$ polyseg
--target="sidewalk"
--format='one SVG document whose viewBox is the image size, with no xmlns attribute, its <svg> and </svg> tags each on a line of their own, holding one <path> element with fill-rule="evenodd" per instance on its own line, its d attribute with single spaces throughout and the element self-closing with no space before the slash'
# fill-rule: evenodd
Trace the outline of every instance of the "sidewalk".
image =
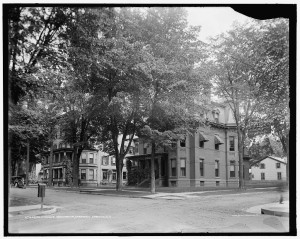
<svg viewBox="0 0 300 239">
<path fill-rule="evenodd" d="M 284 217 L 289 217 L 289 201 L 287 200 L 288 201 L 284 201 L 283 204 L 279 204 L 279 202 L 266 204 L 262 205 L 257 205 L 259 206 L 252 207 L 246 210 L 247 212 L 257 214 L 261 214 L 277 216 Z"/>
<path fill-rule="evenodd" d="M 150 192 L 144 191 L 124 190 L 124 189 L 121 191 L 116 191 L 116 189 L 108 189 L 90 188 L 86 188 L 84 189 L 80 189 L 80 193 L 97 195 L 112 196 L 116 196 L 134 198 L 141 198 L 147 196 L 152 195 Z"/>
</svg>

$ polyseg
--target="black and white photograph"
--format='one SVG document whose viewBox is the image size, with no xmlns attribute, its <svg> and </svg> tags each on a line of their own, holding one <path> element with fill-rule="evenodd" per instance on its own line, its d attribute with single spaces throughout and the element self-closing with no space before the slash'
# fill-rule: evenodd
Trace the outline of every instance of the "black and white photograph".
<svg viewBox="0 0 300 239">
<path fill-rule="evenodd" d="M 61 4 L 35 4 L 2 4 L 3 36 L 3 52 L 4 184 L 4 236 L 78 236 L 193 235 L 297 235 L 296 224 L 296 131 L 295 127 L 296 97 L 296 4 L 122 4 Z"/>
</svg>

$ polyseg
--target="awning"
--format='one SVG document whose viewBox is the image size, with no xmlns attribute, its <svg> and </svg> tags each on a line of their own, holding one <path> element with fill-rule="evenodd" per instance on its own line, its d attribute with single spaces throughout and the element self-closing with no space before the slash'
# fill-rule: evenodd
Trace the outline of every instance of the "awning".
<svg viewBox="0 0 300 239">
<path fill-rule="evenodd" d="M 208 137 L 204 134 L 203 133 L 199 133 L 199 141 L 204 141 L 205 142 L 209 141 Z"/>
<path fill-rule="evenodd" d="M 219 137 L 220 136 L 215 135 L 215 144 L 224 144 L 223 140 Z"/>
</svg>

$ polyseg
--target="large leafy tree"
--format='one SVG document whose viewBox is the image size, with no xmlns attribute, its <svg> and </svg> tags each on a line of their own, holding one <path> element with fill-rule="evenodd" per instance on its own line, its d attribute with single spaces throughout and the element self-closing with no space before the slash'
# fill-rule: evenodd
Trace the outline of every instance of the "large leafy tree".
<svg viewBox="0 0 300 239">
<path fill-rule="evenodd" d="M 216 94 L 223 98 L 230 106 L 233 112 L 235 121 L 237 126 L 239 161 L 239 188 L 243 187 L 243 161 L 243 147 L 247 132 L 249 122 L 252 118 L 257 108 L 261 102 L 259 99 L 259 86 L 256 85 L 257 80 L 256 75 L 251 72 L 247 63 L 245 63 L 245 59 L 248 59 L 247 49 L 248 45 L 246 36 L 242 34 L 242 28 L 238 28 L 233 30 L 232 30 L 226 35 L 224 34 L 220 36 L 214 44 L 213 50 L 214 54 L 214 58 L 211 64 L 211 68 L 214 73 L 213 78 L 215 86 L 215 90 Z"/>
<path fill-rule="evenodd" d="M 64 61 L 64 57 L 65 53 L 62 45 L 60 39 L 65 24 L 71 15 L 68 9 L 56 7 L 32 7 L 12 6 L 7 8 L 7 13 L 9 48 L 9 72 L 10 100 L 16 104 L 20 99 L 22 97 L 27 95 L 34 96 L 41 87 L 47 83 L 46 79 L 41 80 L 37 80 L 34 73 L 38 73 L 41 68 L 51 66 L 52 68 L 61 66 Z"/>
<path fill-rule="evenodd" d="M 82 88 L 70 81 L 70 83 L 65 86 L 63 90 L 64 94 L 61 98 L 60 102 L 63 107 L 63 113 L 60 117 L 58 124 L 62 137 L 63 141 L 67 142 L 71 144 L 73 148 L 72 170 L 73 186 L 78 187 L 79 165 L 79 161 L 82 151 L 85 149 L 93 148 L 93 144 L 95 143 L 96 139 L 102 132 L 101 128 L 105 123 L 105 119 L 102 115 L 104 112 L 104 107 L 97 101 L 91 96 L 87 93 L 81 91 Z"/>
<path fill-rule="evenodd" d="M 287 43 L 287 29 L 283 27 L 285 25 L 284 20 L 274 20 L 266 22 L 253 22 L 248 25 L 241 26 L 237 25 L 230 31 L 226 34 L 222 35 L 214 42 L 215 46 L 213 49 L 215 59 L 213 68 L 215 75 L 214 77 L 217 91 L 220 95 L 229 102 L 232 108 L 237 125 L 238 138 L 239 142 L 239 165 L 242 169 L 242 154 L 246 137 L 253 137 L 253 133 L 260 134 L 266 134 L 275 129 L 276 122 L 283 122 L 283 123 L 276 126 L 281 130 L 278 126 L 283 124 L 288 117 L 287 102 L 288 98 L 287 83 L 288 70 Z M 243 184 L 242 178 L 244 178 L 240 169 L 240 188 Z M 277 114 L 280 110 L 282 114 Z M 265 129 L 270 129 L 267 133 Z"/>
<path fill-rule="evenodd" d="M 156 148 L 160 146 L 171 146 L 172 142 L 184 137 L 184 135 L 189 130 L 191 123 L 197 121 L 195 112 L 199 111 L 200 107 L 196 104 L 195 100 L 204 88 L 209 86 L 207 80 L 202 78 L 199 68 L 195 68 L 195 63 L 199 63 L 204 57 L 202 43 L 196 39 L 201 27 L 188 27 L 186 19 L 186 11 L 182 8 L 150 8 L 145 14 L 136 16 L 139 28 L 139 33 L 136 37 L 145 44 L 147 51 L 144 57 L 145 61 L 138 64 L 144 71 L 148 86 L 144 91 L 143 96 L 143 101 L 146 109 L 147 115 L 144 122 L 146 126 L 141 132 L 141 136 L 150 143 L 152 147 L 151 168 L 151 192 L 155 193 L 155 183 L 154 160 Z"/>
<path fill-rule="evenodd" d="M 252 35 L 252 45 L 251 50 L 253 55 L 255 55 L 257 59 L 257 63 L 253 69 L 260 74 L 261 92 L 261 96 L 263 103 L 262 107 L 258 107 L 258 112 L 256 120 L 250 125 L 252 136 L 268 134 L 271 134 L 277 138 L 282 144 L 283 154 L 287 156 L 287 162 L 289 165 L 289 132 L 290 128 L 289 91 L 289 23 L 287 19 L 274 19 L 260 23 L 256 31 L 259 32 L 253 37 Z M 289 176 L 288 165 L 287 167 L 287 180 Z"/>
<path fill-rule="evenodd" d="M 125 147 L 125 141 L 128 135 L 133 135 L 136 127 L 138 123 L 139 105 L 140 90 L 142 82 L 137 77 L 139 71 L 134 68 L 141 56 L 142 45 L 137 42 L 130 42 L 124 35 L 124 29 L 125 25 L 117 17 L 117 13 L 114 9 L 108 8 L 96 8 L 90 9 L 87 8 L 83 9 L 77 9 L 75 20 L 69 25 L 68 34 L 68 42 L 69 62 L 71 63 L 73 74 L 77 76 L 72 80 L 74 85 L 73 90 L 79 94 L 76 98 L 84 100 L 84 104 L 76 108 L 76 112 L 77 116 L 70 119 L 80 119 L 81 123 L 79 136 L 82 135 L 76 142 L 87 143 L 89 133 L 85 130 L 90 126 L 94 125 L 90 119 L 95 119 L 95 113 L 100 113 L 102 118 L 98 123 L 99 127 L 94 132 L 105 136 L 97 138 L 108 139 L 112 139 L 117 162 L 117 190 L 121 187 L 121 179 L 123 164 L 123 160 L 129 148 Z M 118 138 L 121 133 L 123 136 L 121 145 L 118 145 Z M 74 110 L 67 114 L 75 114 Z M 98 108 L 94 108 L 94 102 Z M 73 127 L 73 133 L 74 129 L 79 127 Z M 81 111 L 86 113 L 78 113 Z"/>
<path fill-rule="evenodd" d="M 47 118 L 44 118 L 45 114 L 41 114 L 42 109 L 37 106 L 38 98 L 46 91 L 55 84 L 51 76 L 46 74 L 47 70 L 59 69 L 63 65 L 65 53 L 60 44 L 60 35 L 63 30 L 63 27 L 68 18 L 69 11 L 65 8 L 45 7 L 26 7 L 15 5 L 7 5 L 5 8 L 5 19 L 8 26 L 8 57 L 9 67 L 8 71 L 9 119 L 9 150 L 13 153 L 7 157 L 10 162 L 12 156 L 12 161 L 22 159 L 24 154 L 24 148 L 26 143 L 29 158 L 33 160 L 39 160 L 35 155 L 40 155 L 47 145 L 48 137 Z M 27 108 L 22 108 L 23 102 L 27 102 Z M 27 168 L 27 174 L 29 169 Z"/>
</svg>

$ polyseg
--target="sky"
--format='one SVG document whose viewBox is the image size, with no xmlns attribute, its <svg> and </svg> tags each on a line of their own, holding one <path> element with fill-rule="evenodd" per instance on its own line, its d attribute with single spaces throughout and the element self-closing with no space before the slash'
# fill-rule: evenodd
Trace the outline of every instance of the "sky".
<svg viewBox="0 0 300 239">
<path fill-rule="evenodd" d="M 199 37 L 202 41 L 207 41 L 207 37 L 211 37 L 212 36 L 217 35 L 225 31 L 229 30 L 234 21 L 237 21 L 241 23 L 247 20 L 252 19 L 248 17 L 235 11 L 229 7 L 187 7 L 188 15 L 188 21 L 190 25 L 198 25 L 202 26 L 201 31 Z"/>
</svg>

